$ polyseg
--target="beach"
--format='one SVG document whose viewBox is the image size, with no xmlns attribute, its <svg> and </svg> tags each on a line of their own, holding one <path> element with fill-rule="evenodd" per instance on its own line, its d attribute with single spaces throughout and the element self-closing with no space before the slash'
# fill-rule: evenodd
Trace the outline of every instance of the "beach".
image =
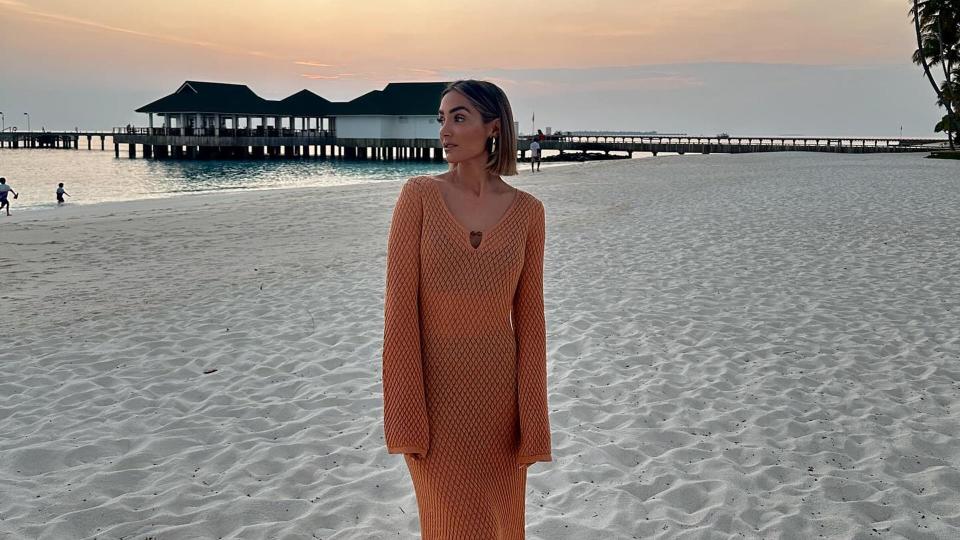
<svg viewBox="0 0 960 540">
<path fill-rule="evenodd" d="M 960 538 L 960 177 L 954 162 L 915 155 L 786 154 L 677 156 L 577 164 L 506 179 L 544 202 L 547 222 L 544 280 L 553 461 L 530 466 L 527 483 L 527 539 Z M 171 538 L 418 538 L 419 525 L 412 484 L 402 458 L 386 453 L 382 427 L 381 364 L 384 270 L 390 214 L 403 181 L 207 194 L 19 212 L 0 217 L 0 311 L 3 331 L 0 365 L 0 539 Z"/>
</svg>

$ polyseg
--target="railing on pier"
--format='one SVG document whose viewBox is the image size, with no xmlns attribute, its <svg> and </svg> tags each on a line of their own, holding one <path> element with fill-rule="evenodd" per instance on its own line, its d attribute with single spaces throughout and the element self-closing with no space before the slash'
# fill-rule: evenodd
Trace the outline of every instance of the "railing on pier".
<svg viewBox="0 0 960 540">
<path fill-rule="evenodd" d="M 560 147 L 565 144 L 636 145 L 707 145 L 748 147 L 755 146 L 777 147 L 781 146 L 800 147 L 861 147 L 870 148 L 907 147 L 916 148 L 924 145 L 947 144 L 947 139 L 917 138 L 826 137 L 776 136 L 751 137 L 721 136 L 655 135 L 619 135 L 579 134 L 568 134 L 544 136 L 540 138 L 536 136 L 522 136 L 520 141 L 528 143 L 537 137 L 542 147 L 546 142 L 546 148 Z"/>
<path fill-rule="evenodd" d="M 116 132 L 116 130 L 77 130 L 55 131 L 46 130 L 38 131 L 18 131 L 12 128 L 7 128 L 2 132 L 0 132 L 0 136 L 9 138 L 14 137 L 25 139 L 30 137 L 53 136 L 67 137 L 70 136 L 74 137 L 93 136 L 108 136 Z"/>
<path fill-rule="evenodd" d="M 233 137 L 326 137 L 335 135 L 332 130 L 278 128 L 258 126 L 254 128 L 221 128 L 207 127 L 196 128 L 192 127 L 174 128 L 156 127 L 152 128 L 146 127 L 122 127 L 114 128 L 112 133 L 116 135 L 176 136 Z"/>
<path fill-rule="evenodd" d="M 121 144 L 134 149 L 140 144 L 146 155 L 152 154 L 152 147 L 158 147 L 161 154 L 169 152 L 179 156 L 181 148 L 193 148 L 200 154 L 211 148 L 218 152 L 251 153 L 275 152 L 278 147 L 316 147 L 322 154 L 324 146 L 339 147 L 348 155 L 353 152 L 396 153 L 398 148 L 407 153 L 428 151 L 442 154 L 438 139 L 340 138 L 334 130 L 281 128 L 262 126 L 245 128 L 207 127 L 141 127 L 125 126 L 106 131 L 66 131 L 16 132 L 8 130 L 0 134 L 0 148 L 78 148 L 80 137 L 87 137 L 87 148 L 91 150 L 93 137 L 100 137 L 100 150 L 105 150 L 105 138 L 111 136 L 117 156 Z M 538 138 L 542 149 L 583 154 L 617 152 L 632 157 L 635 152 L 656 154 L 663 153 L 738 153 L 795 151 L 804 152 L 877 153 L 933 151 L 947 146 L 947 139 L 844 137 L 795 137 L 789 136 L 739 137 L 723 134 L 716 136 L 693 136 L 682 134 L 658 134 L 633 135 L 571 132 L 540 137 L 521 136 L 517 147 L 521 158 L 525 158 L 533 139 Z"/>
</svg>

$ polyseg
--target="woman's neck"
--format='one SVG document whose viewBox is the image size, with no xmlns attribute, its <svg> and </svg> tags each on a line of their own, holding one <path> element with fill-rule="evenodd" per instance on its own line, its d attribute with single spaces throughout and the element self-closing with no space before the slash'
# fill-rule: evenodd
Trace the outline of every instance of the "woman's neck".
<svg viewBox="0 0 960 540">
<path fill-rule="evenodd" d="M 486 166 L 485 160 L 482 162 L 478 160 L 472 160 L 456 164 L 451 170 L 451 178 L 456 185 L 471 194 L 477 197 L 481 197 L 489 190 L 494 187 L 499 177 L 495 175 L 491 175 Z"/>
</svg>

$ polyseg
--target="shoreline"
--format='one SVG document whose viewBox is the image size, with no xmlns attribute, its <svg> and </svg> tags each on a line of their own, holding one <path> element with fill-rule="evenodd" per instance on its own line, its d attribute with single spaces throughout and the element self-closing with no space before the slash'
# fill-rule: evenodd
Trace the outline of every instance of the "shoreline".
<svg viewBox="0 0 960 540">
<path fill-rule="evenodd" d="M 304 186 L 274 186 L 169 192 L 152 197 L 83 203 L 72 202 L 69 198 L 63 207 L 52 204 L 19 208 L 15 202 L 10 217 L 0 214 L 0 224 L 19 221 L 18 216 L 29 214 L 35 218 L 57 216 L 61 214 L 65 217 L 74 217 L 85 212 L 110 211 L 122 211 L 125 205 L 132 205 L 130 209 L 135 210 L 161 207 L 168 210 L 181 205 L 172 201 L 187 200 L 195 197 L 220 198 L 230 201 L 240 198 L 269 196 L 267 194 L 274 192 L 306 190 L 306 191 L 383 184 L 390 184 L 406 180 L 407 177 L 397 179 L 360 181 L 340 184 Z M 576 165 L 578 162 L 565 162 L 546 165 L 540 170 L 540 175 L 548 169 Z M 525 170 L 518 161 L 518 174 L 515 178 L 531 173 Z M 189 202 L 184 204 L 192 206 Z"/>
</svg>

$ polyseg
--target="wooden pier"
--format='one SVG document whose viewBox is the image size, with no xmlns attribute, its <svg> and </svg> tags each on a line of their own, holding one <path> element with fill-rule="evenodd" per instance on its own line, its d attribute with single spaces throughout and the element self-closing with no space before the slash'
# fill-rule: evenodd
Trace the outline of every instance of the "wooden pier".
<svg viewBox="0 0 960 540">
<path fill-rule="evenodd" d="M 92 149 L 94 139 L 99 139 L 100 150 L 105 150 L 105 139 L 112 136 L 112 132 L 108 131 L 52 131 L 28 132 L 6 131 L 0 134 L 0 148 L 46 148 L 79 149 L 82 139 L 86 139 L 86 146 L 88 150 Z"/>
<path fill-rule="evenodd" d="M 347 102 L 333 102 L 305 89 L 280 100 L 264 99 L 243 84 L 196 81 L 185 81 L 172 93 L 135 110 L 146 115 L 147 127 L 126 126 L 108 131 L 25 132 L 7 131 L 0 133 L 0 148 L 51 148 L 78 149 L 85 137 L 88 151 L 99 138 L 100 151 L 107 148 L 106 138 L 110 137 L 115 157 L 193 159 L 328 157 L 351 159 L 444 161 L 444 157 L 435 120 L 441 94 L 447 82 L 390 83 L 381 90 L 373 90 Z M 540 149 L 558 151 L 561 159 L 581 160 L 592 152 L 631 158 L 636 153 L 678 153 L 825 152 L 856 153 L 927 152 L 946 145 L 946 139 L 834 137 L 736 137 L 723 134 L 714 137 L 704 136 L 570 132 L 541 139 Z M 532 137 L 522 137 L 518 142 L 518 158 L 526 159 Z"/>
<path fill-rule="evenodd" d="M 129 130 L 119 127 L 113 137 L 115 156 L 154 158 L 214 159 L 257 158 L 335 157 L 349 159 L 444 161 L 440 140 L 399 138 L 386 139 L 337 137 L 333 131 L 310 129 L 220 129 L 216 135 L 212 129 L 140 128 Z M 121 145 L 125 146 L 125 152 L 121 152 Z"/>
<path fill-rule="evenodd" d="M 101 151 L 106 149 L 106 137 L 111 137 L 115 157 L 192 159 L 328 157 L 383 160 L 402 159 L 444 161 L 435 120 L 441 94 L 448 82 L 389 83 L 383 90 L 373 90 L 347 102 L 333 102 L 305 89 L 280 100 L 264 99 L 243 84 L 196 81 L 185 81 L 172 93 L 135 110 L 147 115 L 147 127 L 128 126 L 107 131 L 29 132 L 3 131 L 0 135 L 0 147 L 78 149 L 84 137 L 89 151 L 98 137 Z M 946 145 L 946 139 L 834 137 L 764 137 L 702 136 L 571 132 L 547 137 L 539 142 L 542 150 L 554 150 L 574 160 L 592 152 L 631 158 L 636 153 L 685 153 L 816 152 L 862 153 L 927 152 Z M 522 137 L 518 142 L 518 158 L 526 159 L 532 137 Z"/>
<path fill-rule="evenodd" d="M 881 153 L 927 152 L 947 143 L 946 139 L 900 138 L 789 137 L 681 136 L 625 136 L 583 135 L 572 134 L 548 137 L 539 143 L 542 150 L 557 150 L 562 154 L 571 152 L 575 153 L 598 152 L 609 154 L 613 152 L 623 153 L 630 157 L 636 152 L 657 154 L 664 153 L 688 154 L 779 152 Z M 526 138 L 520 143 L 521 157 L 528 150 L 530 138 Z"/>
<path fill-rule="evenodd" d="M 253 128 L 249 129 L 175 128 L 116 128 L 112 131 L 36 132 L 7 132 L 0 134 L 0 148 L 23 148 L 92 149 L 107 150 L 106 138 L 111 139 L 115 156 L 133 158 L 215 159 L 254 158 L 334 157 L 351 159 L 443 161 L 442 148 L 438 139 L 398 138 L 342 138 L 332 130 Z M 572 154 L 601 153 L 633 157 L 634 153 L 667 153 L 688 154 L 782 152 L 880 153 L 929 152 L 946 143 L 946 139 L 900 138 L 772 137 L 635 136 L 561 135 L 549 137 L 540 142 L 541 150 L 556 150 L 562 155 Z M 531 137 L 522 137 L 517 144 L 520 159 L 528 158 Z"/>
</svg>

